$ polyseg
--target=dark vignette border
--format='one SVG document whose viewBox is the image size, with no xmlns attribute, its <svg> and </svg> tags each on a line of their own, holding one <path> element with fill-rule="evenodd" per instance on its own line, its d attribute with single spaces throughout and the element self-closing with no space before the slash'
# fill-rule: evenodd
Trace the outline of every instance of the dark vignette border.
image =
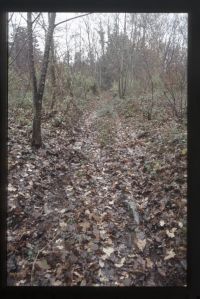
<svg viewBox="0 0 200 299">
<path fill-rule="evenodd" d="M 200 10 L 197 5 L 193 5 L 185 0 L 179 0 L 175 1 L 137 0 L 130 2 L 126 0 L 117 1 L 111 0 L 76 0 L 70 1 L 54 0 L 28 0 L 25 5 L 23 0 L 7 0 L 1 1 L 0 20 L 0 129 L 0 225 L 1 239 L 0 272 L 0 281 L 3 298 L 10 296 L 19 296 L 19 298 L 35 298 L 39 295 L 44 299 L 81 297 L 82 298 L 101 298 L 105 296 L 117 298 L 156 298 L 181 299 L 183 298 L 196 299 L 200 298 L 200 236 L 199 232 L 200 206 L 200 197 L 198 188 L 200 184 L 199 176 L 200 162 L 200 146 L 198 136 L 200 129 L 200 99 L 198 99 L 198 89 L 200 85 Z M 8 125 L 7 86 L 7 18 L 6 11 L 60 11 L 105 12 L 125 11 L 130 12 L 184 12 L 189 13 L 188 23 L 189 27 L 188 58 L 188 237 L 188 251 L 187 256 L 188 260 L 187 287 L 78 287 L 6 287 L 6 224 L 7 204 L 6 200 L 7 196 L 6 188 L 7 184 L 7 129 Z"/>
</svg>

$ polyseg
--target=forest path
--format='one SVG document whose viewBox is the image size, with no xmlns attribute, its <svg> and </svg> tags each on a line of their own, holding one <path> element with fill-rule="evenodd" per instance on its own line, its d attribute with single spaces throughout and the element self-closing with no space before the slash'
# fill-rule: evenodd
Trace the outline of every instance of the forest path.
<svg viewBox="0 0 200 299">
<path fill-rule="evenodd" d="M 159 159 L 164 152 L 157 149 L 155 140 L 162 145 L 157 127 L 152 126 L 150 137 L 141 137 L 141 130 L 146 130 L 150 124 L 141 123 L 142 119 L 140 115 L 133 116 L 129 122 L 118 114 L 112 96 L 105 94 L 98 100 L 90 102 L 90 106 L 69 135 L 65 127 L 53 126 L 54 119 L 49 119 L 43 126 L 43 138 L 45 147 L 35 151 L 31 148 L 24 125 L 16 126 L 15 115 L 10 120 L 9 137 L 8 234 L 8 285 L 61 286 L 73 285 L 90 286 L 156 286 L 169 285 L 175 280 L 179 286 L 185 278 L 185 248 L 182 227 L 185 202 L 180 200 L 180 196 L 184 191 L 177 190 L 177 185 L 172 185 L 170 198 L 163 187 L 171 184 L 171 178 L 175 171 L 176 162 L 171 144 L 167 147 L 164 162 Z M 174 265 L 171 261 L 175 256 L 173 249 L 176 245 L 173 235 L 176 230 L 181 234 L 178 239 L 179 249 L 179 256 Z M 179 176 L 183 176 L 184 156 L 181 156 L 182 162 Z M 172 159 L 174 166 L 167 172 Z M 152 145 L 155 149 L 152 155 Z M 165 164 L 161 170 L 161 163 Z"/>
<path fill-rule="evenodd" d="M 99 134 L 102 134 L 102 128 L 98 128 L 101 112 L 108 104 L 111 100 L 111 97 L 105 97 L 103 100 L 99 101 L 94 110 L 86 114 L 84 123 L 81 129 L 81 133 L 73 147 L 81 152 L 88 162 L 81 167 L 83 177 L 87 177 L 87 183 L 86 192 L 81 194 L 78 200 L 82 207 L 84 214 L 82 225 L 85 234 L 85 238 L 91 240 L 83 246 L 87 252 L 91 254 L 91 263 L 95 258 L 96 262 L 93 266 L 97 270 L 92 272 L 91 281 L 86 283 L 98 285 L 134 285 L 138 280 L 136 276 L 140 276 L 145 266 L 145 261 L 140 254 L 143 253 L 146 244 L 145 235 L 141 227 L 134 194 L 133 184 L 137 185 L 137 182 L 133 182 L 134 175 L 134 171 L 138 171 L 137 166 L 137 158 L 143 155 L 141 148 L 138 152 L 138 147 L 132 147 L 136 137 L 136 132 L 126 132 L 116 111 L 112 111 L 112 116 L 102 120 L 103 126 L 108 122 L 108 127 L 111 127 L 111 140 L 114 136 L 114 144 L 112 144 L 113 139 L 103 148 L 99 141 Z M 74 170 L 74 179 L 80 170 L 80 166 L 78 170 Z M 80 182 L 76 182 L 76 189 Z"/>
<path fill-rule="evenodd" d="M 10 271 L 17 271 L 18 285 L 95 285 L 99 286 L 134 285 L 141 285 L 146 282 L 138 282 L 137 276 L 144 272 L 145 262 L 139 253 L 144 246 L 138 243 L 139 249 L 135 241 L 134 232 L 139 223 L 135 205 L 129 206 L 133 196 L 131 192 L 135 161 L 131 147 L 126 142 L 121 123 L 117 114 L 108 114 L 105 118 L 102 114 L 111 99 L 110 97 L 102 97 L 84 116 L 77 132 L 70 143 L 60 135 L 57 143 L 59 130 L 56 130 L 49 140 L 45 149 L 41 149 L 35 152 L 24 142 L 24 151 L 18 163 L 12 164 L 13 169 L 10 173 L 11 183 L 17 186 L 19 197 L 9 200 L 9 225 L 15 229 L 8 230 L 8 239 L 15 244 L 15 255 L 10 246 L 8 260 Z M 17 212 L 13 214 L 14 209 L 23 210 L 19 220 Z M 24 163 L 24 156 L 28 156 L 28 163 Z M 27 270 L 29 274 L 27 279 L 23 279 Z M 15 143 L 12 152 L 15 160 Z M 7 284 L 12 284 L 12 274 Z M 16 148 L 17 154 L 19 146 L 16 142 Z M 32 190 L 29 192 L 24 194 L 24 190 Z M 20 166 L 20 173 L 17 171 Z"/>
</svg>

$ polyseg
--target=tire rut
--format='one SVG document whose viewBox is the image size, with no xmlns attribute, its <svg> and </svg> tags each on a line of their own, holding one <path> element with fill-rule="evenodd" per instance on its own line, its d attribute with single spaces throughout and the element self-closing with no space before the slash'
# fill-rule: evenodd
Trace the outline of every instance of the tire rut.
<svg viewBox="0 0 200 299">
<path fill-rule="evenodd" d="M 140 224 L 139 215 L 137 211 L 137 205 L 132 192 L 126 192 L 126 186 L 130 184 L 130 177 L 127 181 L 126 174 L 119 177 L 118 172 L 113 169 L 113 164 L 116 170 L 121 168 L 120 162 L 115 159 L 121 156 L 121 152 L 126 153 L 128 147 L 123 148 L 123 142 L 125 142 L 127 137 L 125 133 L 118 115 L 115 113 L 115 123 L 117 131 L 117 137 L 118 141 L 113 154 L 113 148 L 101 148 L 98 142 L 97 133 L 94 129 L 94 124 L 98 116 L 97 111 L 99 107 L 86 118 L 86 119 L 80 135 L 78 139 L 79 150 L 87 157 L 87 170 L 93 171 L 89 175 L 95 185 L 88 186 L 88 196 L 93 188 L 93 200 L 97 203 L 93 206 L 92 200 L 88 197 L 84 202 L 84 195 L 81 200 L 84 209 L 97 214 L 98 216 L 105 215 L 103 229 L 99 229 L 105 233 L 104 237 L 112 240 L 110 245 L 114 246 L 114 254 L 111 254 L 111 257 L 103 261 L 104 265 L 98 272 L 96 279 L 102 285 L 116 285 L 116 278 L 119 285 L 133 284 L 137 275 L 137 271 L 129 275 L 128 270 L 131 270 L 131 265 L 135 264 L 135 257 L 139 257 L 139 263 L 141 263 L 140 249 L 137 245 L 137 240 L 145 240 L 145 234 L 140 228 Z M 123 266 L 118 269 L 115 265 L 121 260 L 125 259 L 126 266 L 125 268 L 127 271 L 123 282 L 122 276 L 120 280 L 120 273 L 123 272 Z M 103 250 L 107 248 L 108 244 L 101 241 L 99 247 Z M 98 230 L 102 224 L 96 223 Z"/>
</svg>

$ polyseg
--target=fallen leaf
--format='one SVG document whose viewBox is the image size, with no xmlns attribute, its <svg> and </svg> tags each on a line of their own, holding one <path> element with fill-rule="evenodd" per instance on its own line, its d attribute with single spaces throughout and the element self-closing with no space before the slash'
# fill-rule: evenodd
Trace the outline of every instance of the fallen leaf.
<svg viewBox="0 0 200 299">
<path fill-rule="evenodd" d="M 73 274 L 77 276 L 82 278 L 82 274 L 81 276 L 77 271 L 74 271 Z"/>
<path fill-rule="evenodd" d="M 157 162 L 154 166 L 154 170 L 160 170 L 161 168 L 161 166 L 159 162 Z"/>
<path fill-rule="evenodd" d="M 58 269 L 57 267 L 56 274 L 58 276 L 60 276 L 63 270 L 63 267 L 61 265 Z"/>
<path fill-rule="evenodd" d="M 174 232 L 178 229 L 176 228 L 172 228 L 172 230 L 171 231 L 167 230 L 166 231 L 167 236 L 171 238 L 174 238 L 175 236 Z"/>
<path fill-rule="evenodd" d="M 122 267 L 125 261 L 125 257 L 123 257 L 120 261 L 120 262 L 115 264 L 116 267 L 118 268 Z"/>
<path fill-rule="evenodd" d="M 96 244 L 91 241 L 90 241 L 88 245 L 89 248 L 94 251 L 98 250 L 98 248 L 99 248 L 97 244 Z"/>
<path fill-rule="evenodd" d="M 83 282 L 80 283 L 81 286 L 86 286 L 86 280 L 85 279 L 81 281 Z"/>
<path fill-rule="evenodd" d="M 100 260 L 99 263 L 100 267 L 104 267 L 104 262 Z"/>
<path fill-rule="evenodd" d="M 100 257 L 104 260 L 106 260 L 108 257 L 108 255 L 105 254 Z"/>
<path fill-rule="evenodd" d="M 187 153 L 187 148 L 184 148 L 181 152 L 182 155 L 186 155 Z"/>
<path fill-rule="evenodd" d="M 62 284 L 63 283 L 59 280 L 55 280 L 57 281 L 53 281 L 52 284 L 54 286 L 61 286 Z"/>
<path fill-rule="evenodd" d="M 61 228 L 66 228 L 67 227 L 67 223 L 63 222 L 60 222 L 59 225 Z"/>
<path fill-rule="evenodd" d="M 83 228 L 83 232 L 86 232 L 89 227 L 90 227 L 90 223 L 86 222 L 82 222 L 81 224 L 80 222 L 80 226 Z"/>
<path fill-rule="evenodd" d="M 164 258 L 164 260 L 168 260 L 174 257 L 175 255 L 175 253 L 173 249 L 170 250 L 169 251 L 168 249 L 167 254 Z"/>
<path fill-rule="evenodd" d="M 132 254 L 127 255 L 130 257 L 136 257 L 138 255 Z"/>
<path fill-rule="evenodd" d="M 88 217 L 91 219 L 92 217 L 95 221 L 99 222 L 100 221 L 100 217 L 99 216 L 95 214 L 92 214 Z"/>
<path fill-rule="evenodd" d="M 114 248 L 112 247 L 106 247 L 108 248 L 103 248 L 103 252 L 108 256 L 110 256 L 112 252 L 113 253 L 114 252 Z"/>
<path fill-rule="evenodd" d="M 165 271 L 160 268 L 158 268 L 158 271 L 161 276 L 165 277 L 166 275 Z"/>
<path fill-rule="evenodd" d="M 57 245 L 56 248 L 60 249 L 58 250 L 63 250 L 64 248 L 64 246 L 62 245 Z"/>
<path fill-rule="evenodd" d="M 94 234 L 97 241 L 99 241 L 100 237 L 99 230 L 97 229 L 93 229 L 93 234 Z"/>
<path fill-rule="evenodd" d="M 114 200 L 110 201 L 109 200 L 108 204 L 113 205 L 114 204 Z"/>
<path fill-rule="evenodd" d="M 43 260 L 38 260 L 36 263 L 41 269 L 46 270 L 50 269 L 50 267 L 45 259 L 41 259 Z"/>
<path fill-rule="evenodd" d="M 160 225 L 161 227 L 165 225 L 165 224 L 164 220 L 160 220 Z"/>
<path fill-rule="evenodd" d="M 178 222 L 179 227 L 182 228 L 183 227 L 183 223 L 182 222 Z"/>
<path fill-rule="evenodd" d="M 146 258 L 146 264 L 147 268 L 151 268 L 152 270 L 153 266 L 153 262 L 149 259 L 151 258 Z"/>
<path fill-rule="evenodd" d="M 61 239 L 62 238 L 58 239 L 55 241 L 56 244 L 60 244 L 64 241 Z"/>
<path fill-rule="evenodd" d="M 17 189 L 9 183 L 8 186 L 8 191 L 10 192 L 18 190 Z"/>
<path fill-rule="evenodd" d="M 100 237 L 103 239 L 107 238 L 106 237 L 106 232 L 107 231 L 103 230 L 98 231 L 100 232 Z"/>
<path fill-rule="evenodd" d="M 146 245 L 146 239 L 143 240 L 139 239 L 136 243 L 138 248 L 142 251 L 143 251 Z"/>
<path fill-rule="evenodd" d="M 108 243 L 110 245 L 114 244 L 113 243 L 113 242 L 109 237 L 106 241 L 106 243 Z"/>
</svg>

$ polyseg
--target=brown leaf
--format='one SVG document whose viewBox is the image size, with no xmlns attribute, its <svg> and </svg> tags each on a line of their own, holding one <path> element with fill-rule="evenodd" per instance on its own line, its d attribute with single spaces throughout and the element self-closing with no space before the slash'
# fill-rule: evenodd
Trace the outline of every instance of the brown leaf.
<svg viewBox="0 0 200 299">
<path fill-rule="evenodd" d="M 118 268 L 122 267 L 125 261 L 125 257 L 123 257 L 120 261 L 120 262 L 115 264 L 116 267 Z"/>
<path fill-rule="evenodd" d="M 164 260 L 168 260 L 172 258 L 176 255 L 173 249 L 167 251 L 167 255 L 165 256 Z"/>
<path fill-rule="evenodd" d="M 161 227 L 165 225 L 165 224 L 164 220 L 160 220 L 160 225 Z"/>
<path fill-rule="evenodd" d="M 165 271 L 163 269 L 159 268 L 158 267 L 158 271 L 161 276 L 165 277 L 166 275 Z"/>
<path fill-rule="evenodd" d="M 42 260 L 38 260 L 36 263 L 41 269 L 46 270 L 50 269 L 50 267 L 46 260 L 47 259 L 40 259 Z"/>
<path fill-rule="evenodd" d="M 142 251 L 143 251 L 146 245 L 146 239 L 143 240 L 139 239 L 138 239 L 136 243 L 139 250 Z"/>
<path fill-rule="evenodd" d="M 171 231 L 167 230 L 166 231 L 167 236 L 171 238 L 174 238 L 175 236 L 174 232 L 178 229 L 176 228 L 172 228 Z"/>
<path fill-rule="evenodd" d="M 151 268 L 152 270 L 153 266 L 153 263 L 150 258 L 146 258 L 146 264 L 147 268 Z"/>
<path fill-rule="evenodd" d="M 13 192 L 17 190 L 16 188 L 9 183 L 8 186 L 8 190 L 9 192 Z"/>
<path fill-rule="evenodd" d="M 104 266 L 104 262 L 100 260 L 99 263 L 100 267 L 103 268 Z"/>
<path fill-rule="evenodd" d="M 99 241 L 100 237 L 100 234 L 98 229 L 94 229 L 93 231 L 93 235 L 94 234 L 97 241 Z"/>
<path fill-rule="evenodd" d="M 86 286 L 86 280 L 84 278 L 80 284 L 82 286 Z"/>
<path fill-rule="evenodd" d="M 58 280 L 54 280 L 56 281 L 52 281 L 51 284 L 54 286 L 61 286 L 62 285 L 62 281 Z"/>
<path fill-rule="evenodd" d="M 112 253 L 114 252 L 114 248 L 112 247 L 106 247 L 108 248 L 103 248 L 103 252 L 105 253 L 108 258 L 111 254 Z"/>
<path fill-rule="evenodd" d="M 81 225 L 80 226 L 83 228 L 83 232 L 86 232 L 89 227 L 90 227 L 90 223 L 88 222 L 83 222 L 79 224 Z"/>
</svg>

